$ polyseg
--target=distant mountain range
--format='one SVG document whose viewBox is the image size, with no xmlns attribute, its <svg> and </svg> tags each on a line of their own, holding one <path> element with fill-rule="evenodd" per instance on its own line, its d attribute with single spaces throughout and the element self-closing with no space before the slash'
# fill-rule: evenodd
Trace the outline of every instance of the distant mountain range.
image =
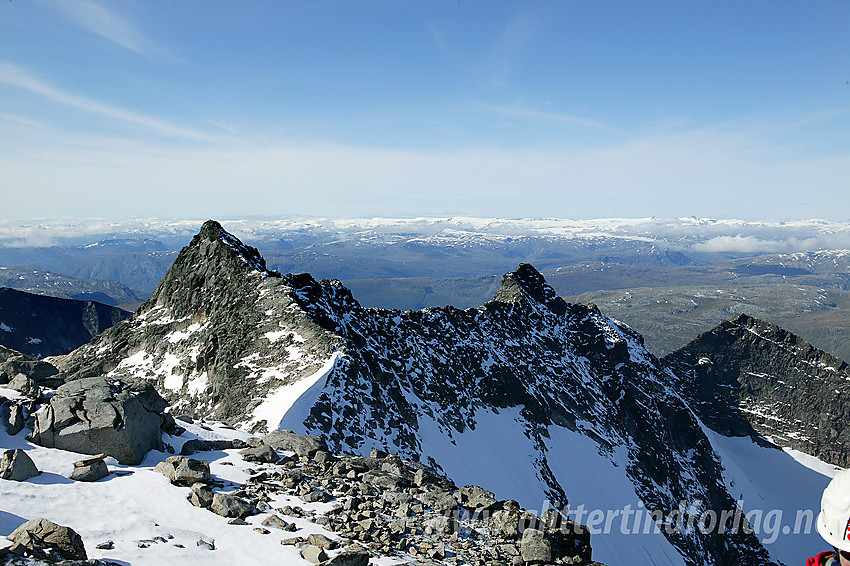
<svg viewBox="0 0 850 566">
<path fill-rule="evenodd" d="M 95 301 L 112 306 L 125 305 L 136 305 L 142 302 L 144 294 L 133 290 L 117 281 L 100 279 L 81 279 L 51 272 L 32 266 L 22 265 L 18 266 L 0 266 L 0 287 L 12 288 L 30 293 L 68 299 Z"/>
<path fill-rule="evenodd" d="M 606 316 L 597 307 L 565 302 L 534 267 L 524 262 L 503 277 L 491 301 L 467 310 L 449 307 L 407 311 L 363 307 L 341 282 L 273 272 L 257 249 L 247 245 L 210 220 L 180 253 L 151 297 L 139 310 L 70 354 L 51 359 L 69 380 L 101 375 L 143 377 L 152 380 L 172 404 L 172 409 L 256 430 L 283 428 L 323 435 L 333 450 L 361 453 L 379 447 L 439 467 L 461 482 L 486 484 L 496 492 L 512 493 L 530 507 L 544 500 L 594 509 L 648 509 L 670 516 L 682 503 L 696 506 L 684 514 L 731 510 L 745 493 L 744 509 L 815 507 L 825 478 L 801 465 L 765 438 L 840 465 L 848 457 L 846 414 L 822 414 L 847 395 L 847 365 L 775 326 L 743 316 L 728 321 L 661 361 L 647 351 L 639 334 Z M 743 530 L 636 535 L 627 530 L 607 533 L 593 542 L 595 557 L 614 564 L 624 556 L 647 556 L 654 564 L 797 564 L 806 554 L 806 535 L 787 536 L 775 544 Z M 769 462 L 771 481 L 755 481 L 764 462 Z M 793 494 L 780 486 L 795 483 Z"/>
<path fill-rule="evenodd" d="M 456 217 L 405 219 L 333 219 L 237 220 L 228 223 L 243 240 L 259 249 L 271 269 L 286 273 L 308 273 L 343 281 L 363 305 L 404 310 L 438 306 L 475 307 L 490 299 L 501 284 L 501 275 L 521 262 L 533 263 L 559 295 L 581 303 L 595 303 L 609 315 L 628 324 L 644 335 L 649 350 L 661 357 L 740 311 L 780 325 L 841 358 L 850 358 L 850 254 L 841 247 L 850 248 L 850 224 L 818 221 L 782 222 L 751 222 L 694 218 L 566 220 L 550 219 L 489 219 Z M 0 284 L 35 293 L 94 300 L 133 310 L 154 291 L 185 241 L 197 231 L 200 221 L 130 221 L 43 224 L 37 228 L 7 226 L 0 234 L 0 265 L 29 264 L 38 268 L 15 268 L 13 277 L 0 276 Z"/>
</svg>

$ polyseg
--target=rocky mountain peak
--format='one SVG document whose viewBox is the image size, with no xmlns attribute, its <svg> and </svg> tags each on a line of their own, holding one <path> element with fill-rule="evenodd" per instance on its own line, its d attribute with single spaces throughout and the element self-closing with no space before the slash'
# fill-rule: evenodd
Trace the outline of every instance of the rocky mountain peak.
<svg viewBox="0 0 850 566">
<path fill-rule="evenodd" d="M 704 333 L 682 348 L 664 357 L 662 361 L 681 379 L 680 391 L 704 423 L 714 430 L 728 436 L 762 436 L 772 438 L 775 443 L 812 454 L 825 461 L 841 466 L 850 465 L 850 427 L 845 426 L 850 414 L 846 401 L 850 393 L 850 372 L 847 363 L 815 347 L 796 335 L 773 324 L 740 313 Z"/>
<path fill-rule="evenodd" d="M 202 226 L 199 232 L 193 239 L 188 247 L 220 244 L 230 249 L 233 254 L 244 262 L 249 268 L 259 271 L 267 272 L 265 261 L 256 248 L 244 244 L 236 237 L 228 232 L 215 220 L 207 220 Z"/>
<path fill-rule="evenodd" d="M 217 310 L 220 306 L 242 301 L 256 293 L 256 284 L 249 282 L 251 278 L 280 277 L 277 272 L 267 270 L 265 261 L 256 248 L 247 245 L 228 232 L 216 221 L 208 220 L 187 246 L 183 248 L 154 292 L 151 299 L 141 307 L 141 312 L 164 306 L 171 308 L 174 316 L 179 317 Z"/>
<path fill-rule="evenodd" d="M 551 310 L 559 314 L 566 312 L 567 303 L 557 295 L 553 288 L 546 283 L 544 276 L 530 264 L 521 262 L 514 272 L 504 274 L 501 287 L 494 296 L 494 301 L 508 303 L 523 304 L 529 301 L 547 306 Z"/>
</svg>

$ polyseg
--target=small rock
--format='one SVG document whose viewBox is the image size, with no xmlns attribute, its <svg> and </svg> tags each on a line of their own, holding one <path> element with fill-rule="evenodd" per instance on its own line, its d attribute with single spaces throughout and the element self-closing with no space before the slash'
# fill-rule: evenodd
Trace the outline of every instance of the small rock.
<svg viewBox="0 0 850 566">
<path fill-rule="evenodd" d="M 210 480 L 210 471 L 208 462 L 201 460 L 188 458 L 181 456 L 169 456 L 166 461 L 158 464 L 153 470 L 167 476 L 173 485 L 189 486 L 196 483 L 208 483 Z"/>
<path fill-rule="evenodd" d="M 73 471 L 70 477 L 73 481 L 93 482 L 108 476 L 110 473 L 102 455 L 98 457 L 91 457 L 75 462 Z"/>
<path fill-rule="evenodd" d="M 242 519 L 255 513 L 255 507 L 241 499 L 232 495 L 221 493 L 214 493 L 213 500 L 210 509 L 215 513 L 224 517 L 236 517 Z"/>
<path fill-rule="evenodd" d="M 264 526 L 284 530 L 289 527 L 289 523 L 284 520 L 276 514 L 272 514 L 263 521 L 262 524 Z"/>
<path fill-rule="evenodd" d="M 307 540 L 302 537 L 299 536 L 288 538 L 281 540 L 281 545 L 290 546 L 296 546 L 305 543 Z"/>
<path fill-rule="evenodd" d="M 112 540 L 110 540 L 97 544 L 96 547 L 97 549 L 102 550 L 113 550 L 114 548 L 114 544 Z"/>
<path fill-rule="evenodd" d="M 250 524 L 243 519 L 238 517 L 232 519 L 228 521 L 228 524 L 232 525 L 243 526 L 249 525 Z"/>
<path fill-rule="evenodd" d="M 208 541 L 204 539 L 199 539 L 196 544 L 198 547 L 206 549 L 211 551 L 215 550 L 215 543 L 212 539 Z"/>
<path fill-rule="evenodd" d="M 272 532 L 267 529 L 262 527 L 254 527 L 254 529 L 253 530 L 263 535 L 267 535 L 271 533 Z"/>
<path fill-rule="evenodd" d="M 550 543 L 546 538 L 544 532 L 533 528 L 528 528 L 524 530 L 521 541 L 520 548 L 522 559 L 527 563 L 535 563 L 542 564 L 549 563 L 552 558 L 552 551 Z"/>
<path fill-rule="evenodd" d="M 301 556 L 306 560 L 312 563 L 317 564 L 328 560 L 328 556 L 322 548 L 312 545 L 308 545 L 305 549 L 301 551 Z"/>
<path fill-rule="evenodd" d="M 331 495 L 323 491 L 319 490 L 314 490 L 301 496 L 302 500 L 309 503 L 316 502 L 326 502 L 333 498 Z"/>
<path fill-rule="evenodd" d="M 190 502 L 197 507 L 206 508 L 210 507 L 212 504 L 214 496 L 210 487 L 204 484 L 197 483 L 192 485 L 192 490 L 189 497 Z"/>
<path fill-rule="evenodd" d="M 331 550 L 335 549 L 338 545 L 336 541 L 330 539 L 326 536 L 321 534 L 310 534 L 307 539 L 307 542 L 310 544 L 324 549 Z"/>
<path fill-rule="evenodd" d="M 41 474 L 32 460 L 24 450 L 18 449 L 13 450 L 5 450 L 0 461 L 0 479 L 19 481 L 24 481 Z"/>
</svg>

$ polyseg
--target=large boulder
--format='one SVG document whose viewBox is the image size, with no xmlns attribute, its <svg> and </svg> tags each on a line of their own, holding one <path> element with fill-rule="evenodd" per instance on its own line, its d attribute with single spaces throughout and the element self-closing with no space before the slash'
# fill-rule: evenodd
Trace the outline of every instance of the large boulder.
<svg viewBox="0 0 850 566">
<path fill-rule="evenodd" d="M 294 452 L 299 456 L 308 456 L 312 457 L 317 451 L 327 451 L 328 447 L 324 439 L 318 436 L 309 436 L 299 435 L 289 430 L 274 430 L 268 434 L 262 439 L 264 443 L 275 450 L 290 451 Z"/>
<path fill-rule="evenodd" d="M 29 520 L 13 531 L 7 538 L 15 544 L 21 545 L 36 555 L 40 554 L 49 549 L 55 550 L 64 560 L 86 560 L 87 556 L 82 540 L 79 534 L 69 527 L 58 525 L 44 518 Z"/>
<path fill-rule="evenodd" d="M 7 480 L 20 481 L 24 481 L 40 474 L 35 464 L 25 451 L 20 449 L 5 450 L 0 461 L 0 478 Z"/>
<path fill-rule="evenodd" d="M 240 453 L 246 461 L 260 463 L 276 463 L 280 458 L 275 451 L 271 447 L 264 443 L 262 443 L 256 446 L 242 450 Z"/>
<path fill-rule="evenodd" d="M 551 544 L 544 532 L 533 528 L 528 528 L 523 531 L 521 542 L 521 553 L 523 561 L 527 564 L 545 564 L 551 562 L 552 558 L 552 551 Z"/>
<path fill-rule="evenodd" d="M 459 490 L 460 500 L 464 506 L 477 511 L 482 511 L 493 508 L 497 502 L 494 493 L 479 486 L 473 485 L 466 485 Z"/>
<path fill-rule="evenodd" d="M 125 377 L 118 378 L 94 377 L 69 382 L 58 388 L 45 409 L 37 413 L 32 438 L 34 442 L 43 446 L 88 454 L 103 454 L 114 457 L 121 463 L 134 465 L 139 463 L 150 449 L 162 449 L 160 414 L 168 405 L 148 381 Z"/>
</svg>

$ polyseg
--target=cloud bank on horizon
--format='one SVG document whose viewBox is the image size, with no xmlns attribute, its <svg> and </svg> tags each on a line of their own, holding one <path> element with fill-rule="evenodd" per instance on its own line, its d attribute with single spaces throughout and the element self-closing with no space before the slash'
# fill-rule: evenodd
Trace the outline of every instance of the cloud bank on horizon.
<svg viewBox="0 0 850 566">
<path fill-rule="evenodd" d="M 731 219 L 685 218 L 605 218 L 585 220 L 549 218 L 519 219 L 471 217 L 364 218 L 300 217 L 292 216 L 285 218 L 255 218 L 223 217 L 218 219 L 227 230 L 249 243 L 275 242 L 292 235 L 326 240 L 366 237 L 371 241 L 440 237 L 446 245 L 463 241 L 468 237 L 500 241 L 523 236 L 572 239 L 608 237 L 656 242 L 666 248 L 699 252 L 762 254 L 850 250 L 850 222 L 833 222 L 821 220 L 805 220 L 789 222 L 755 222 Z M 59 245 L 90 245 L 114 239 L 141 239 L 166 240 L 177 249 L 186 243 L 199 229 L 205 219 L 85 218 L 35 219 L 25 222 L 0 218 L 0 247 L 45 247 Z"/>
<path fill-rule="evenodd" d="M 321 216 L 374 216 L 456 215 L 507 217 L 705 216 L 748 219 L 848 218 L 850 199 L 850 69 L 846 66 L 848 3 L 837 0 L 808 5 L 721 1 L 709 5 L 649 3 L 636 10 L 628 1 L 600 6 L 537 0 L 524 3 L 435 2 L 388 5 L 371 3 L 241 3 L 191 0 L 168 6 L 120 1 L 37 0 L 0 5 L 0 214 L 3 218 L 293 214 Z M 733 239 L 716 245 L 757 247 L 763 243 Z"/>
</svg>

